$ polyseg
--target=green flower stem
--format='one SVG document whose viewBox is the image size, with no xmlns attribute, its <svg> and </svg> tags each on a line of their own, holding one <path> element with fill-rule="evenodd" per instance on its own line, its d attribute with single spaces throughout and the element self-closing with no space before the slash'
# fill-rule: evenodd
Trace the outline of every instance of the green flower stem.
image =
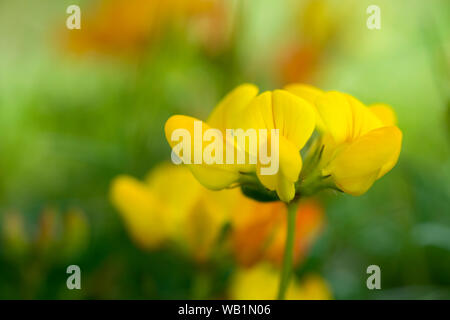
<svg viewBox="0 0 450 320">
<path fill-rule="evenodd" d="M 288 210 L 287 215 L 287 231 L 285 247 L 283 262 L 281 273 L 279 289 L 278 294 L 278 299 L 281 300 L 285 299 L 285 295 L 288 287 L 293 265 L 293 256 L 295 233 L 296 220 L 296 216 L 298 205 L 298 199 L 296 199 L 287 205 Z"/>
</svg>

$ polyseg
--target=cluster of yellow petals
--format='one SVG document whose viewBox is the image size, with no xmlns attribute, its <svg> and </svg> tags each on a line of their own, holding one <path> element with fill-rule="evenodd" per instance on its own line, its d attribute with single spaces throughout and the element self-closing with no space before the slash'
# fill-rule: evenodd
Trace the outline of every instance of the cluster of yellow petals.
<svg viewBox="0 0 450 320">
<path fill-rule="evenodd" d="M 322 133 L 319 145 L 324 150 L 320 166 L 323 176 L 330 175 L 338 188 L 347 193 L 354 195 L 360 195 L 366 192 L 376 180 L 380 178 L 393 168 L 397 162 L 400 153 L 402 140 L 402 133 L 396 125 L 396 116 L 391 107 L 385 104 L 377 104 L 367 107 L 355 98 L 347 94 L 334 91 L 326 92 L 304 85 L 290 85 L 286 89 L 303 97 L 307 94 L 314 105 L 316 110 L 318 131 Z"/>
<path fill-rule="evenodd" d="M 151 171 L 145 181 L 141 181 L 133 177 L 125 175 L 116 177 L 111 186 L 111 201 L 121 214 L 127 228 L 134 241 L 142 248 L 152 250 L 171 242 L 179 245 L 197 260 L 202 261 L 209 257 L 222 227 L 228 219 L 231 208 L 234 204 L 228 200 L 234 198 L 239 190 L 227 190 L 223 192 L 213 192 L 203 187 L 195 180 L 187 169 L 183 167 L 176 167 L 171 164 L 165 163 Z"/>
<path fill-rule="evenodd" d="M 258 94 L 258 88 L 250 84 L 244 84 L 231 91 L 215 108 L 203 128 L 215 128 L 221 130 L 225 138 L 225 129 L 279 129 L 279 171 L 272 175 L 260 175 L 260 162 L 254 165 L 210 164 L 188 164 L 189 168 L 200 183 L 208 188 L 215 190 L 223 189 L 240 180 L 241 175 L 250 172 L 255 172 L 261 184 L 268 190 L 275 190 L 280 200 L 290 202 L 295 196 L 303 163 L 300 152 L 311 138 L 314 130 L 318 131 L 317 140 L 309 144 L 313 146 L 308 154 L 314 154 L 314 148 L 320 148 L 320 160 L 316 165 L 316 171 L 320 169 L 319 179 L 330 177 L 337 188 L 352 195 L 360 195 L 367 191 L 375 181 L 391 170 L 398 160 L 403 135 L 395 124 L 396 120 L 394 112 L 388 105 L 378 104 L 368 107 L 355 98 L 347 94 L 335 91 L 328 92 L 306 85 L 298 84 L 288 85 L 282 90 L 269 91 Z M 172 148 L 177 144 L 172 139 L 172 133 L 177 129 L 182 128 L 188 130 L 193 137 L 194 122 L 199 120 L 188 116 L 176 115 L 168 119 L 165 126 L 166 137 Z M 233 142 L 236 149 L 243 148 L 234 142 L 224 141 L 225 144 Z"/>
<path fill-rule="evenodd" d="M 140 181 L 130 176 L 124 175 L 117 177 L 113 182 L 111 188 L 111 197 L 113 205 L 118 209 L 133 240 L 143 249 L 153 250 L 171 242 L 178 245 L 197 261 L 206 261 L 217 248 L 217 244 L 226 224 L 230 226 L 229 236 L 225 244 L 240 266 L 248 268 L 262 261 L 270 262 L 274 266 L 281 265 L 287 229 L 285 220 L 286 206 L 279 202 L 262 203 L 246 197 L 237 189 L 225 190 L 219 193 L 209 190 L 200 185 L 186 167 L 164 163 L 154 169 L 145 181 Z M 297 213 L 298 214 L 294 252 L 294 262 L 299 263 L 325 224 L 323 210 L 317 201 L 309 199 L 300 203 Z"/>
<path fill-rule="evenodd" d="M 223 99 L 212 113 L 207 122 L 203 124 L 204 128 L 213 128 L 221 130 L 225 138 L 225 129 L 265 129 L 269 132 L 273 129 L 279 129 L 279 171 L 273 175 L 261 175 L 259 170 L 260 162 L 256 165 L 201 164 L 188 164 L 195 177 L 206 187 L 217 190 L 224 188 L 239 180 L 240 173 L 252 171 L 257 173 L 259 180 L 267 189 L 276 191 L 280 199 L 286 202 L 292 200 L 295 194 L 295 183 L 298 179 L 302 166 L 302 160 L 300 156 L 300 151 L 313 133 L 315 125 L 315 113 L 312 105 L 305 100 L 294 95 L 284 90 L 267 91 L 258 95 L 258 88 L 250 84 L 245 84 L 236 88 Z M 177 144 L 172 140 L 172 133 L 177 129 L 182 128 L 191 132 L 191 137 L 194 137 L 194 121 L 201 121 L 188 116 L 175 115 L 168 119 L 165 126 L 166 137 L 172 148 Z M 235 145 L 236 149 L 244 146 Z M 225 141 L 224 144 L 235 142 Z"/>
</svg>

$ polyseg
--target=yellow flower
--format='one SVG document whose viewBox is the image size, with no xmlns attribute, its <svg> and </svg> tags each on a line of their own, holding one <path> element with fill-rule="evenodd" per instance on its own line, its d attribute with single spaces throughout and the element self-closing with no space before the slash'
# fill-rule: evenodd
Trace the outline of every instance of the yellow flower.
<svg viewBox="0 0 450 320">
<path fill-rule="evenodd" d="M 367 191 L 375 181 L 391 170 L 398 160 L 403 135 L 396 125 L 395 112 L 386 104 L 377 104 L 367 107 L 350 95 L 334 91 L 328 92 L 306 85 L 294 84 L 286 86 L 284 90 L 269 91 L 258 95 L 258 90 L 255 86 L 246 84 L 235 89 L 215 108 L 207 123 L 202 123 L 201 136 L 211 128 L 219 129 L 221 133 L 220 138 L 227 147 L 231 145 L 234 153 L 244 150 L 248 159 L 252 155 L 258 159 L 254 164 L 230 164 L 225 161 L 226 155 L 222 154 L 221 162 L 200 163 L 194 164 L 184 161 L 201 184 L 211 189 L 219 190 L 243 181 L 243 175 L 248 179 L 248 173 L 256 173 L 257 178 L 264 188 L 276 192 L 279 199 L 285 202 L 290 202 L 300 190 L 306 195 L 324 187 L 336 187 L 345 192 L 354 195 L 360 195 Z M 279 131 L 278 150 L 279 169 L 276 173 L 265 175 L 260 172 L 264 167 L 257 151 L 227 135 L 228 129 L 253 129 L 259 133 L 261 129 Z M 200 120 L 191 117 L 176 115 L 167 120 L 165 128 L 166 138 L 174 149 L 177 145 L 172 140 L 174 132 L 178 129 L 185 129 L 190 135 L 189 148 L 190 154 L 194 154 L 195 136 L 195 122 Z M 312 142 L 308 154 L 308 167 L 302 175 L 302 179 L 298 182 L 303 163 L 300 152 L 309 139 L 316 125 L 320 136 Z M 262 148 L 263 144 L 260 134 L 258 134 L 258 151 Z M 274 140 L 268 139 L 266 148 L 273 147 Z M 205 144 L 200 154 L 211 145 Z M 313 156 L 319 157 L 314 162 Z"/>
<path fill-rule="evenodd" d="M 317 148 L 322 148 L 320 165 L 322 176 L 331 176 L 338 189 L 353 195 L 360 195 L 366 192 L 376 180 L 380 178 L 394 167 L 397 162 L 400 153 L 402 140 L 402 133 L 399 128 L 395 126 L 396 120 L 395 114 L 389 106 L 384 104 L 378 104 L 368 107 L 355 98 L 347 94 L 334 91 L 318 94 L 313 99 L 317 110 L 318 120 L 323 126 L 322 138 Z M 305 93 L 297 89 L 296 94 L 306 98 Z M 290 87 L 292 91 L 295 85 Z"/>
<path fill-rule="evenodd" d="M 128 229 L 135 241 L 141 246 L 147 248 L 154 248 L 160 246 L 168 235 L 168 217 L 159 213 L 163 208 L 163 204 L 154 194 L 147 184 L 141 182 L 134 178 L 127 176 L 119 176 L 112 182 L 111 193 L 112 202 L 121 214 Z"/>
<path fill-rule="evenodd" d="M 315 111 L 309 102 L 284 90 L 268 91 L 258 95 L 258 89 L 254 86 L 247 83 L 236 88 L 221 101 L 212 113 L 207 123 L 202 123 L 202 135 L 208 128 L 215 128 L 221 130 L 225 145 L 232 145 L 235 154 L 240 150 L 245 150 L 248 159 L 251 155 L 258 158 L 256 166 L 249 163 L 241 164 L 188 164 L 190 169 L 199 182 L 208 188 L 216 190 L 222 189 L 238 181 L 243 173 L 256 171 L 257 177 L 264 187 L 270 190 L 275 190 L 279 198 L 286 203 L 295 197 L 295 183 L 298 179 L 302 166 L 300 151 L 310 137 L 315 127 Z M 275 174 L 267 175 L 261 174 L 261 169 L 267 167 L 256 154 L 264 142 L 259 133 L 261 128 L 268 131 L 279 129 L 279 146 L 278 151 L 279 169 Z M 176 129 L 185 129 L 195 138 L 194 122 L 199 120 L 187 116 L 175 115 L 168 119 L 165 126 L 166 138 L 173 149 L 177 144 L 171 139 Z M 235 141 L 234 137 L 228 139 L 225 129 L 254 129 L 258 134 L 258 150 L 249 150 L 248 146 Z M 195 153 L 194 147 L 195 141 L 190 141 L 191 154 Z M 269 139 L 267 149 L 271 149 L 273 141 Z M 204 143 L 203 148 L 209 147 Z"/>
<path fill-rule="evenodd" d="M 236 208 L 239 209 L 231 213 L 231 232 L 232 250 L 237 261 L 241 266 L 248 267 L 252 266 L 261 261 L 270 261 L 276 266 L 280 266 L 282 261 L 286 238 L 286 206 L 280 202 L 275 202 L 263 203 L 241 196 L 238 200 Z M 302 260 L 308 249 L 321 230 L 324 224 L 323 210 L 319 203 L 313 199 L 309 199 L 300 202 L 297 212 L 296 227 L 294 245 L 294 264 L 298 264 Z"/>
<path fill-rule="evenodd" d="M 229 296 L 231 299 L 244 300 L 268 300 L 275 299 L 278 287 L 279 278 L 278 271 L 267 264 L 261 263 L 249 269 L 241 269 L 236 272 L 231 281 L 229 289 Z M 315 274 L 309 274 L 300 282 L 296 279 L 292 279 L 287 290 L 286 299 L 291 300 L 322 300 L 333 299 L 327 282 L 321 277 Z"/>
<path fill-rule="evenodd" d="M 194 179 L 187 168 L 170 164 L 163 164 L 152 170 L 146 181 L 142 182 L 132 177 L 123 175 L 116 178 L 113 182 L 111 188 L 111 198 L 114 205 L 118 210 L 122 217 L 130 234 L 136 243 L 143 248 L 152 250 L 161 246 L 168 242 L 173 242 L 190 253 L 198 260 L 204 260 L 208 256 L 220 233 L 222 227 L 228 217 L 232 203 L 227 200 L 240 190 L 229 190 L 219 193 L 205 189 Z"/>
</svg>

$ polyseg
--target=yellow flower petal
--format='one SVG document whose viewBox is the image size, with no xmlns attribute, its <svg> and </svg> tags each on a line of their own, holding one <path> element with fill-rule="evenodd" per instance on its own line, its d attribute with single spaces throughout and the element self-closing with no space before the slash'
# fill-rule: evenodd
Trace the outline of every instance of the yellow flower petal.
<svg viewBox="0 0 450 320">
<path fill-rule="evenodd" d="M 302 160 L 299 151 L 294 144 L 288 140 L 283 136 L 279 136 L 279 172 L 273 175 L 262 175 L 260 170 L 262 165 L 258 163 L 257 171 L 257 175 L 261 183 L 270 190 L 276 190 L 281 201 L 288 202 L 294 198 L 295 194 L 295 182 L 297 181 L 301 171 L 302 165 Z"/>
<path fill-rule="evenodd" d="M 396 127 L 392 126 L 390 127 L 384 127 L 373 130 L 354 141 L 343 147 L 337 155 L 324 170 L 323 174 L 331 174 L 337 186 L 345 192 L 354 195 L 360 195 L 367 191 L 376 179 L 391 169 L 397 161 L 401 146 L 402 136 L 402 132 Z"/>
<path fill-rule="evenodd" d="M 312 104 L 314 104 L 317 97 L 324 93 L 322 90 L 307 84 L 300 84 L 296 83 L 294 84 L 290 84 L 285 86 L 284 89 L 289 92 L 306 100 Z"/>
<path fill-rule="evenodd" d="M 281 174 L 279 175 L 278 176 L 278 184 L 276 190 L 278 196 L 279 196 L 280 200 L 287 203 L 291 201 L 294 198 L 295 194 L 295 183 L 291 181 Z"/>
<path fill-rule="evenodd" d="M 377 179 L 379 179 L 391 170 L 396 164 L 398 160 L 400 153 L 401 149 L 402 137 L 402 132 L 396 127 L 391 127 L 396 129 L 397 133 L 394 135 L 396 135 L 394 143 L 397 143 L 398 145 L 395 149 L 388 161 L 382 166 L 379 173 L 377 177 Z"/>
<path fill-rule="evenodd" d="M 376 103 L 378 104 L 373 104 L 369 106 L 370 111 L 376 115 L 382 122 L 384 125 L 389 126 L 397 125 L 397 119 L 396 115 L 394 111 L 389 105 L 381 103 Z"/>
<path fill-rule="evenodd" d="M 316 106 L 315 108 L 315 103 L 317 98 L 325 92 L 313 86 L 302 84 L 295 84 L 290 84 L 284 87 L 284 89 L 293 94 L 299 97 L 304 99 L 314 106 L 314 110 L 316 114 L 316 124 L 317 128 L 321 131 L 325 131 L 325 125 L 318 112 Z"/>
<path fill-rule="evenodd" d="M 165 211 L 159 214 L 165 214 L 168 222 L 171 234 L 178 235 L 180 229 L 186 224 L 186 213 L 192 210 L 199 198 L 200 194 L 204 193 L 205 189 L 194 177 L 190 171 L 186 166 L 177 166 L 171 163 L 162 163 L 151 170 L 144 181 L 148 187 L 158 199 L 165 206 Z"/>
<path fill-rule="evenodd" d="M 127 176 L 119 176 L 113 182 L 111 188 L 111 196 L 112 202 L 121 214 L 130 233 L 136 242 L 144 248 L 154 248 L 160 245 L 168 236 L 168 227 L 165 219 L 164 206 L 150 189 L 146 185 L 131 177 Z"/>
<path fill-rule="evenodd" d="M 304 146 L 314 130 L 315 124 L 315 112 L 313 106 L 305 100 L 294 95 L 284 90 L 275 90 L 273 93 L 273 115 L 275 127 L 280 130 L 280 135 L 284 137 L 292 143 L 294 144 L 298 151 Z"/>
<path fill-rule="evenodd" d="M 306 143 L 312 134 L 315 124 L 315 115 L 314 108 L 307 101 L 292 94 L 284 90 L 276 90 L 273 92 L 265 92 L 253 99 L 246 110 L 244 118 L 244 122 L 247 128 L 262 129 L 270 130 L 275 129 L 279 129 L 279 172 L 273 175 L 262 175 L 260 171 L 262 164 L 258 164 L 257 171 L 257 175 L 263 185 L 270 190 L 275 190 L 282 201 L 288 202 L 293 199 L 295 193 L 295 189 L 294 185 L 297 180 L 301 170 L 302 162 L 300 155 L 300 150 Z M 260 144 L 265 142 L 259 141 Z"/>
<path fill-rule="evenodd" d="M 313 106 L 306 101 L 284 90 L 276 90 L 273 92 L 265 92 L 253 99 L 246 110 L 244 117 L 244 128 L 263 129 L 271 130 L 272 129 L 279 129 L 279 134 L 289 140 L 299 150 L 303 147 L 313 132 L 315 124 L 315 114 Z"/>
<path fill-rule="evenodd" d="M 210 258 L 217 246 L 218 238 L 220 237 L 224 224 L 230 220 L 230 213 L 238 198 L 243 197 L 239 189 L 226 190 L 218 192 L 209 190 L 202 188 L 203 189 L 197 201 L 195 206 L 191 208 L 187 215 L 183 225 L 178 230 L 178 234 L 182 236 L 182 240 L 194 257 L 199 261 L 204 261 Z"/>
<path fill-rule="evenodd" d="M 219 190 L 227 187 L 239 179 L 239 172 L 220 168 L 226 166 L 224 165 L 219 167 L 210 165 L 194 165 L 189 166 L 192 173 L 199 182 L 204 186 L 209 189 L 214 190 Z"/>
<path fill-rule="evenodd" d="M 203 139 L 203 135 L 206 130 L 210 128 L 207 124 L 197 119 L 191 117 L 179 115 L 175 115 L 168 119 L 165 126 L 165 130 L 166 138 L 172 148 L 178 145 L 179 141 L 173 141 L 172 136 L 177 129 L 184 129 L 189 132 L 190 156 L 190 165 L 187 161 L 189 160 L 185 153 L 179 155 L 187 165 L 193 174 L 201 184 L 210 189 L 215 190 L 223 189 L 239 179 L 239 170 L 242 168 L 238 165 L 226 164 L 226 146 L 223 147 L 223 153 L 222 164 L 207 164 L 203 158 L 203 153 L 205 149 L 211 142 L 202 142 L 202 150 L 196 150 L 195 145 L 196 134 L 194 131 L 195 121 L 201 122 L 202 126 L 201 137 L 197 137 L 197 139 Z M 200 153 L 201 161 L 203 163 L 195 164 L 195 153 L 196 151 Z"/>
<path fill-rule="evenodd" d="M 261 175 L 261 165 L 262 164 L 258 163 L 256 173 L 259 180 L 263 186 L 270 190 L 276 190 L 278 185 L 278 174 L 270 175 Z"/>
<path fill-rule="evenodd" d="M 280 169 L 279 172 L 284 176 L 291 182 L 297 182 L 302 166 L 302 160 L 300 155 L 299 150 L 291 141 L 287 139 L 283 136 L 280 136 L 279 143 L 279 154 L 280 152 L 279 161 L 279 165 Z"/>
<path fill-rule="evenodd" d="M 238 199 L 244 197 L 238 189 L 216 192 L 205 189 L 193 176 L 186 166 L 175 166 L 169 163 L 160 164 L 150 172 L 144 183 L 131 177 L 125 176 L 119 176 L 113 182 L 111 188 L 111 197 L 113 203 L 123 217 L 131 237 L 141 246 L 146 249 L 155 249 L 164 242 L 168 240 L 184 249 L 198 261 L 204 261 L 209 258 L 224 225 L 230 218 L 230 214 L 235 208 Z"/>
<path fill-rule="evenodd" d="M 351 135 L 351 131 L 352 115 L 350 106 L 345 96 L 337 92 L 328 92 L 316 99 L 316 103 L 317 109 L 325 125 L 327 130 L 331 135 L 336 143 L 344 143 Z"/>
<path fill-rule="evenodd" d="M 253 99 L 249 104 L 242 116 L 243 120 L 242 124 L 244 129 L 265 129 L 270 130 L 275 128 L 272 105 L 272 92 L 266 91 Z"/>
<path fill-rule="evenodd" d="M 249 84 L 243 84 L 234 89 L 227 95 L 221 101 L 212 112 L 207 122 L 211 127 L 219 129 L 224 133 L 226 129 L 230 129 L 241 128 L 239 121 L 242 117 L 243 110 L 247 107 L 250 102 L 258 94 L 258 89 L 255 85 Z"/>
<path fill-rule="evenodd" d="M 170 163 L 166 163 L 158 166 L 151 172 L 146 180 L 149 187 L 157 197 L 166 206 L 166 211 L 159 211 L 159 214 L 164 215 L 167 221 L 170 239 L 184 249 L 199 261 L 204 261 L 210 256 L 224 223 L 229 219 L 229 214 L 237 196 L 242 196 L 239 189 L 227 190 L 217 192 L 205 189 L 194 177 L 186 166 L 175 166 Z"/>
<path fill-rule="evenodd" d="M 351 141 L 370 131 L 383 125 L 381 121 L 366 107 L 359 101 L 349 95 L 335 91 L 331 91 L 319 96 L 316 100 L 317 109 L 326 127 L 327 132 L 329 132 L 337 144 Z"/>
</svg>

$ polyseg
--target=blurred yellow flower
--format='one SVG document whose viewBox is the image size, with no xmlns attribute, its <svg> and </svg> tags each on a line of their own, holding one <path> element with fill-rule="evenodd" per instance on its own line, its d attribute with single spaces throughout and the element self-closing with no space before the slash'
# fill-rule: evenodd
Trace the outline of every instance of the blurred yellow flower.
<svg viewBox="0 0 450 320">
<path fill-rule="evenodd" d="M 128 176 L 119 176 L 113 181 L 111 189 L 111 196 L 113 204 L 120 212 L 128 229 L 136 242 L 141 246 L 150 248 L 158 246 L 164 241 L 168 233 L 167 229 L 169 224 L 165 221 L 170 217 L 159 213 L 163 206 L 161 202 L 152 192 L 146 184 Z"/>
<path fill-rule="evenodd" d="M 300 151 L 309 139 L 315 127 L 315 110 L 309 102 L 284 90 L 268 91 L 258 95 L 258 88 L 249 84 L 244 84 L 231 91 L 217 106 L 213 111 L 207 123 L 202 123 L 203 130 L 210 128 L 220 129 L 225 145 L 230 144 L 237 150 L 244 150 L 249 154 L 256 151 L 249 151 L 248 146 L 236 143 L 234 137 L 229 138 L 224 130 L 229 129 L 253 129 L 257 131 L 261 129 L 269 131 L 275 129 L 279 129 L 279 146 L 278 150 L 279 170 L 274 174 L 262 175 L 260 169 L 266 166 L 259 157 L 256 166 L 248 163 L 244 164 L 189 164 L 188 166 L 196 178 L 207 188 L 219 190 L 239 181 L 243 172 L 255 172 L 262 185 L 269 190 L 275 190 L 279 198 L 285 202 L 291 201 L 295 195 L 295 183 L 298 179 L 302 166 Z M 173 134 L 178 129 L 186 129 L 190 134 L 191 140 L 195 135 L 194 124 L 197 119 L 185 116 L 175 115 L 168 119 L 165 126 L 166 138 L 173 149 L 178 143 L 173 140 Z M 195 141 L 190 141 L 191 154 L 194 154 Z M 262 138 L 258 136 L 259 148 L 261 148 Z M 204 144 L 202 148 L 207 148 L 208 144 Z"/>
<path fill-rule="evenodd" d="M 337 33 L 339 27 L 338 23 L 341 21 L 337 18 L 342 18 L 338 13 L 335 7 L 333 7 L 329 0 L 308 0 L 298 13 L 296 21 L 298 33 L 302 37 L 304 42 L 312 45 L 317 48 L 324 48 Z"/>
<path fill-rule="evenodd" d="M 229 288 L 229 298 L 240 300 L 268 300 L 275 299 L 277 293 L 279 277 L 277 270 L 267 264 L 261 263 L 251 268 L 238 270 L 232 279 Z M 326 281 L 318 275 L 314 274 L 309 274 L 304 277 L 300 283 L 297 279 L 292 279 L 286 293 L 286 299 L 291 300 L 325 300 L 332 299 L 332 294 Z"/>
<path fill-rule="evenodd" d="M 143 182 L 128 176 L 119 176 L 111 184 L 111 198 L 114 205 L 122 216 L 130 234 L 137 244 L 146 249 L 154 249 L 170 241 L 174 242 L 185 249 L 197 259 L 203 261 L 208 257 L 219 236 L 222 227 L 229 217 L 230 207 L 235 205 L 227 199 L 241 192 L 237 190 L 228 190 L 220 193 L 207 190 L 198 183 L 186 167 L 176 166 L 169 164 L 163 164 L 155 168 Z"/>
<path fill-rule="evenodd" d="M 260 261 L 270 261 L 276 266 L 281 266 L 286 239 L 286 233 L 287 227 L 285 218 L 287 209 L 283 203 L 277 202 L 262 203 L 242 196 L 239 201 L 237 206 L 238 210 L 232 213 L 231 220 L 232 229 L 231 233 L 232 249 L 238 263 L 245 267 L 253 266 Z M 296 227 L 294 245 L 294 264 L 299 264 L 309 247 L 316 238 L 323 227 L 324 223 L 323 209 L 317 201 L 313 199 L 309 199 L 300 202 L 297 213 Z"/>
<path fill-rule="evenodd" d="M 188 250 L 191 255 L 202 261 L 209 257 L 224 225 L 229 221 L 231 226 L 231 248 L 234 256 L 241 265 L 250 266 L 261 260 L 269 261 L 276 265 L 281 264 L 286 234 L 286 206 L 280 202 L 261 203 L 246 197 L 237 189 L 230 189 L 219 192 L 210 191 L 197 182 L 186 167 L 173 165 L 166 163 L 155 168 L 143 182 L 128 176 L 119 176 L 113 182 L 111 188 L 111 198 L 114 205 L 119 211 L 131 236 L 139 246 L 151 250 L 161 246 L 169 241 L 173 241 Z M 298 211 L 294 257 L 295 263 L 299 262 L 312 242 L 323 227 L 323 210 L 317 201 L 310 199 L 301 202 Z"/>
</svg>

